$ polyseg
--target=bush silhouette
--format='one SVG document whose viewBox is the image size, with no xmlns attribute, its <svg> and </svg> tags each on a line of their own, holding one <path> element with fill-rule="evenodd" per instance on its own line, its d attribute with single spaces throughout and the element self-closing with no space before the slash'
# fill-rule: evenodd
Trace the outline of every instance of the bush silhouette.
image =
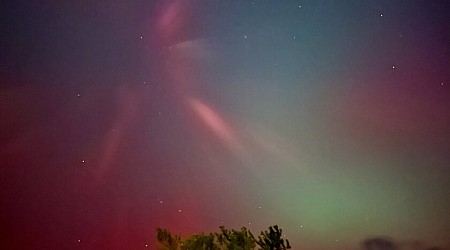
<svg viewBox="0 0 450 250">
<path fill-rule="evenodd" d="M 257 241 L 251 231 L 244 227 L 239 230 L 229 230 L 222 226 L 220 228 L 219 232 L 204 234 L 204 233 L 193 235 L 185 239 L 181 239 L 181 237 L 177 235 L 172 235 L 168 230 L 157 228 L 157 239 L 161 246 L 160 247 L 161 250 L 254 250 L 256 246 L 259 246 L 258 250 L 283 250 L 291 248 L 289 241 L 282 238 L 282 229 L 276 225 L 268 228 L 270 230 L 262 231 Z"/>
</svg>

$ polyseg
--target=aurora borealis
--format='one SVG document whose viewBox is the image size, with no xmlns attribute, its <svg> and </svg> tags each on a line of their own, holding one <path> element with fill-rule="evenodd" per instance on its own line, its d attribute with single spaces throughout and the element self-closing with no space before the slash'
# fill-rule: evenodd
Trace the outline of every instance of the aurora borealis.
<svg viewBox="0 0 450 250">
<path fill-rule="evenodd" d="M 294 249 L 358 249 L 360 242 L 370 236 L 385 235 L 404 242 L 419 241 L 426 245 L 450 246 L 450 10 L 448 1 L 268 1 L 171 0 L 47 1 L 16 0 L 6 2 L 0 12 L 1 47 L 0 66 L 0 199 L 1 249 L 155 249 L 155 231 L 158 226 L 183 235 L 215 231 L 222 225 L 237 229 L 244 226 L 256 233 L 275 223 L 282 228 Z"/>
</svg>

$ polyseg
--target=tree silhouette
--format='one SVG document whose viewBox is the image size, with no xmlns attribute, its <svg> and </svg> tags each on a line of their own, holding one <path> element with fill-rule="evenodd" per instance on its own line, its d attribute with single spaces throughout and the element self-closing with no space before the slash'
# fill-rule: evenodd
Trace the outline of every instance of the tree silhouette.
<svg viewBox="0 0 450 250">
<path fill-rule="evenodd" d="M 290 242 L 286 239 L 285 241 L 282 237 L 282 229 L 278 228 L 278 226 L 276 225 L 274 226 L 269 227 L 269 231 L 265 231 L 261 232 L 261 234 L 258 238 L 257 244 L 261 247 L 262 250 L 280 250 L 291 249 Z"/>
<path fill-rule="evenodd" d="M 220 250 L 220 249 L 215 243 L 215 235 L 213 234 L 206 235 L 202 234 L 192 236 L 181 243 L 181 250 Z"/>
<path fill-rule="evenodd" d="M 282 238 L 282 230 L 277 226 L 269 227 L 269 231 L 263 231 L 259 237 L 257 242 L 251 231 L 244 227 L 239 230 L 229 230 L 222 226 L 219 232 L 213 233 L 206 235 L 202 233 L 194 235 L 186 239 L 182 240 L 180 236 L 176 235 L 173 236 L 167 229 L 157 229 L 157 239 L 162 247 L 161 250 L 254 250 L 257 244 L 260 247 L 259 250 L 281 250 L 290 249 L 289 241 Z"/>
<path fill-rule="evenodd" d="M 364 241 L 363 244 L 364 249 L 369 250 L 393 250 L 397 249 L 396 245 L 392 242 L 394 241 L 389 238 L 385 237 L 378 237 L 374 238 L 371 238 Z"/>
<path fill-rule="evenodd" d="M 172 236 L 170 232 L 167 230 L 158 228 L 157 231 L 157 238 L 158 242 L 162 245 L 162 250 L 178 250 L 181 244 L 181 241 L 180 236 L 174 235 L 176 236 Z"/>
<path fill-rule="evenodd" d="M 248 229 L 244 227 L 239 231 L 234 230 L 228 231 L 224 226 L 220 226 L 220 233 L 216 233 L 217 240 L 220 247 L 224 249 L 231 250 L 250 250 L 254 249 L 256 245 L 255 243 L 255 239 L 252 233 Z"/>
</svg>

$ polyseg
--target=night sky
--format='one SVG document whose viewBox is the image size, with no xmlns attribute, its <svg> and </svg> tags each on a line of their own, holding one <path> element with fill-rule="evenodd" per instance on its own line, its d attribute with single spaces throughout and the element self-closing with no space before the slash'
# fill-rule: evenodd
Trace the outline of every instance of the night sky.
<svg viewBox="0 0 450 250">
<path fill-rule="evenodd" d="M 361 241 L 370 236 L 385 235 L 400 241 L 419 241 L 426 245 L 449 246 L 450 235 L 450 3 L 446 1 L 363 1 L 175 0 L 43 1 L 18 0 L 2 2 L 0 11 L 0 247 L 4 249 L 154 249 L 157 226 L 186 236 L 194 233 L 216 231 L 220 225 L 238 229 L 244 226 L 256 233 L 278 223 L 295 249 L 356 249 Z"/>
</svg>

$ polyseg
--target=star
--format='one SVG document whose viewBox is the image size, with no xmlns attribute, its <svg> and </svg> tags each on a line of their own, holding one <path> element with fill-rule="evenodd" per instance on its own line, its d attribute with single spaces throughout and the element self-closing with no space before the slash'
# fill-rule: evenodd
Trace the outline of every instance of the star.
<svg viewBox="0 0 450 250">
<path fill-rule="evenodd" d="M 178 209 L 178 212 L 181 213 L 183 211 L 180 209 Z"/>
<path fill-rule="evenodd" d="M 247 35 L 244 35 L 244 39 L 247 39 L 248 38 Z"/>
<path fill-rule="evenodd" d="M 82 96 L 78 93 L 77 96 L 78 97 Z"/>
<path fill-rule="evenodd" d="M 82 160 L 82 163 L 85 163 L 85 160 Z"/>
<path fill-rule="evenodd" d="M 392 69 L 395 69 L 397 67 L 393 66 L 392 65 Z"/>
<path fill-rule="evenodd" d="M 380 17 L 383 17 L 383 14 L 380 14 Z"/>
</svg>

